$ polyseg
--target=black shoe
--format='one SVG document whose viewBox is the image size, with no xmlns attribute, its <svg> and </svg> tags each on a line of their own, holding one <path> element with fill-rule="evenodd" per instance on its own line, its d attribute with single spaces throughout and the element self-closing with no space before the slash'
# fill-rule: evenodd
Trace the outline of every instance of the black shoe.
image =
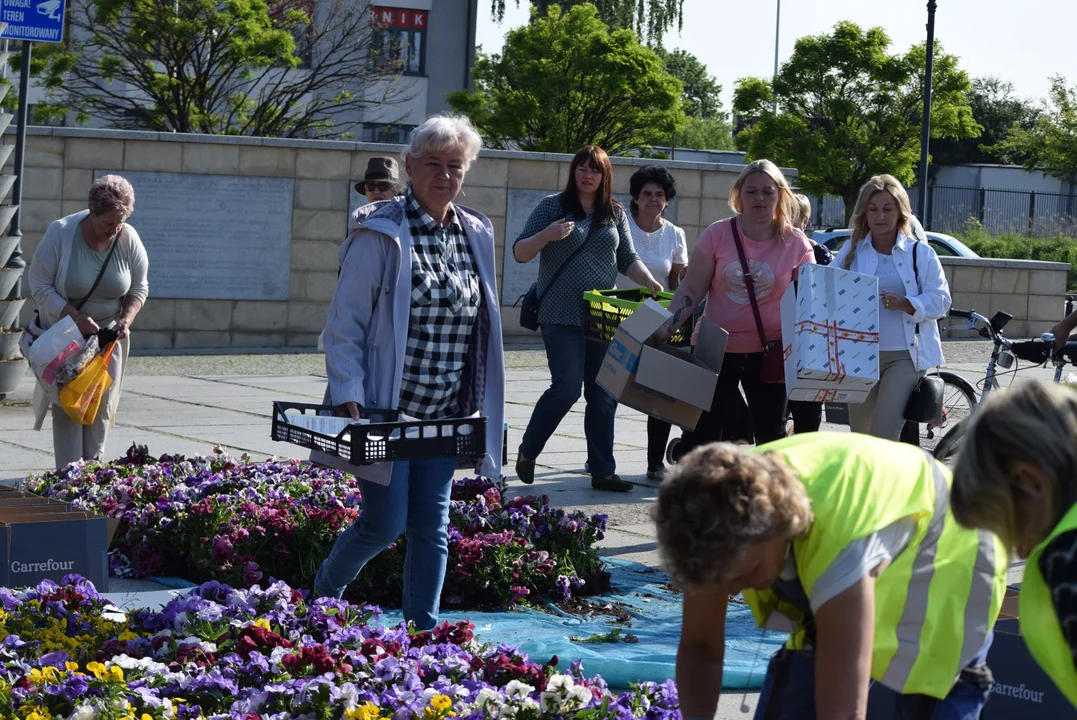
<svg viewBox="0 0 1077 720">
<path fill-rule="evenodd" d="M 618 475 L 615 474 L 604 477 L 592 477 L 591 483 L 592 489 L 613 492 L 630 492 L 633 487 L 632 483 L 622 480 Z"/>
<path fill-rule="evenodd" d="M 515 466 L 516 473 L 521 482 L 529 485 L 534 482 L 535 465 L 535 461 L 527 458 L 518 450 L 518 457 Z"/>
<path fill-rule="evenodd" d="M 660 466 L 653 469 L 648 469 L 647 474 L 647 479 L 649 480 L 661 482 L 664 478 L 667 471 L 664 466 Z"/>
</svg>

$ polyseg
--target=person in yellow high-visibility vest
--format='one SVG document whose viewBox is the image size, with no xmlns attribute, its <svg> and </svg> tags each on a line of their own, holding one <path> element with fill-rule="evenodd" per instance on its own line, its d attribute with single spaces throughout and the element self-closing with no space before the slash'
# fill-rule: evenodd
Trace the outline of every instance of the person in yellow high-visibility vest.
<svg viewBox="0 0 1077 720">
<path fill-rule="evenodd" d="M 1065 696 L 1077 708 L 1077 392 L 1064 386 L 1032 382 L 992 395 L 971 419 L 955 469 L 951 501 L 956 520 L 968 527 L 985 529 L 996 533 L 1008 548 L 1027 559 L 1020 593 L 1019 610 L 1021 630 L 1030 653 Z"/>
<path fill-rule="evenodd" d="M 770 659 L 755 716 L 759 720 L 859 720 L 892 708 L 894 718 L 977 719 L 990 691 L 991 678 L 985 660 L 1005 590 L 1007 555 L 994 534 L 960 528 L 949 511 L 950 472 L 918 447 L 856 434 L 826 432 L 794 436 L 748 450 L 721 443 L 704 446 L 687 455 L 661 486 L 654 514 L 660 553 L 674 583 L 684 592 L 683 622 L 675 675 L 685 720 L 712 719 L 721 692 L 727 604 L 731 595 L 742 593 L 760 627 L 791 630 L 788 642 Z"/>
</svg>

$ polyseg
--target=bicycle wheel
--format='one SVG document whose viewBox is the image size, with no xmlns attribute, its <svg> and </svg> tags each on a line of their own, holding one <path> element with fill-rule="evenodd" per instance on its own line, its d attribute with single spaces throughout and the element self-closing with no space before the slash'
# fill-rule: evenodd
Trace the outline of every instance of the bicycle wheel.
<svg viewBox="0 0 1077 720">
<path fill-rule="evenodd" d="M 940 372 L 944 382 L 943 407 L 943 419 L 939 422 L 923 424 L 920 429 L 920 445 L 934 454 L 935 458 L 945 461 L 955 458 L 963 431 L 957 430 L 971 414 L 978 401 L 974 386 L 961 376 L 948 372 Z"/>
</svg>

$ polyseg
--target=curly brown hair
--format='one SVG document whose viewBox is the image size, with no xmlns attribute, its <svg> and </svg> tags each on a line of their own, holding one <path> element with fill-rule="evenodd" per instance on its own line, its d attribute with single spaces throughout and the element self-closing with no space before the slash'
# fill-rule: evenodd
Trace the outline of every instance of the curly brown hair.
<svg viewBox="0 0 1077 720">
<path fill-rule="evenodd" d="M 772 453 L 747 453 L 728 443 L 715 443 L 698 448 L 687 455 L 661 486 L 653 513 L 661 558 L 674 584 L 686 591 L 729 581 L 728 572 L 734 568 L 750 546 L 778 538 L 792 538 L 806 531 L 813 520 L 810 502 L 800 477 L 780 457 Z"/>
</svg>

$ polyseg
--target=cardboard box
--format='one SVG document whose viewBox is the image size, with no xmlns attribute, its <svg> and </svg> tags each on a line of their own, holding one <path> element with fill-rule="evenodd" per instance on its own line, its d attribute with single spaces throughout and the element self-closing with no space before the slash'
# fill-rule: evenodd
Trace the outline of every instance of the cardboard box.
<svg viewBox="0 0 1077 720">
<path fill-rule="evenodd" d="M 854 403 L 863 402 L 879 378 L 879 335 L 878 278 L 830 266 L 806 265 L 800 268 L 797 287 L 790 285 L 781 301 L 781 310 L 787 393 L 790 400 Z"/>
<path fill-rule="evenodd" d="M 995 625 L 993 642 L 988 655 L 988 666 L 992 672 L 994 680 L 989 698 L 981 715 L 981 720 L 1010 720 L 1017 717 L 1023 720 L 1058 720 L 1077 717 L 1077 712 L 1053 682 L 1033 659 L 1020 633 L 1019 620 L 1015 618 L 1002 619 L 1000 614 L 1000 619 Z"/>
<path fill-rule="evenodd" d="M 621 403 L 646 414 L 688 429 L 694 429 L 703 411 L 710 410 L 729 334 L 707 319 L 702 320 L 694 354 L 667 346 L 660 349 L 645 345 L 646 340 L 671 317 L 670 313 L 652 300 L 648 300 L 622 322 L 615 334 L 596 381 Z"/>
<path fill-rule="evenodd" d="M 118 519 L 99 517 L 86 512 L 70 511 L 54 505 L 4 509 L 0 514 L 0 546 L 2 553 L 0 568 L 0 586 L 11 588 L 33 586 L 45 578 L 59 582 L 68 574 L 77 573 L 93 582 L 99 592 L 108 592 L 108 549 L 119 523 Z"/>
</svg>

